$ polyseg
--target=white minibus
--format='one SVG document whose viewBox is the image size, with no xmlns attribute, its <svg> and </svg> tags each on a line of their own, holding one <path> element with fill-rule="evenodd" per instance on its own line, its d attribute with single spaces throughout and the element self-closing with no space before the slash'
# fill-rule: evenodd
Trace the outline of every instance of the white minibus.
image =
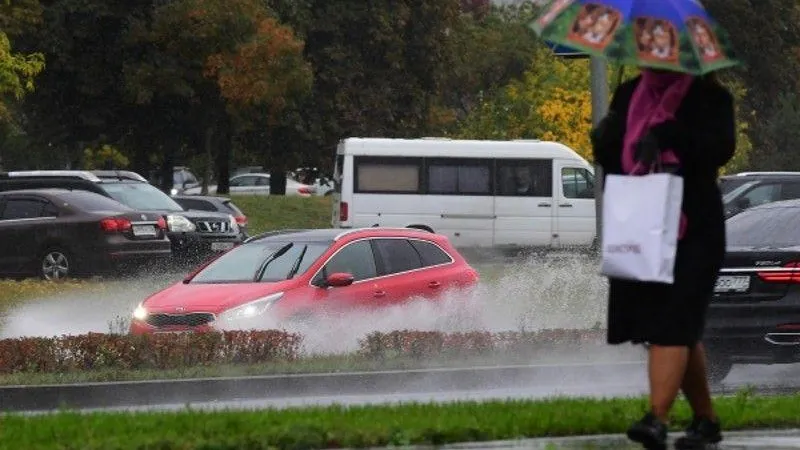
<svg viewBox="0 0 800 450">
<path fill-rule="evenodd" d="M 332 225 L 337 228 L 384 227 L 409 227 L 423 229 L 446 235 L 455 246 L 462 248 L 487 247 L 557 247 L 590 246 L 595 236 L 594 172 L 592 165 L 570 148 L 560 143 L 531 140 L 499 141 L 432 138 L 411 139 L 347 138 L 339 143 L 335 162 Z"/>
</svg>

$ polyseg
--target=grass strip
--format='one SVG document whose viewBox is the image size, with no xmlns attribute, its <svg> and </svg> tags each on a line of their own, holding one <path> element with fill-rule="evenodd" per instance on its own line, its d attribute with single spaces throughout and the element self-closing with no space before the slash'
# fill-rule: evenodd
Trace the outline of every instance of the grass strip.
<svg viewBox="0 0 800 450">
<path fill-rule="evenodd" d="M 324 197 L 316 196 L 307 198 L 292 196 L 268 196 L 246 195 L 233 195 L 229 197 L 244 213 L 248 218 L 248 233 L 254 235 L 266 231 L 285 228 L 329 228 L 331 224 L 332 196 Z"/>
<path fill-rule="evenodd" d="M 19 304 L 20 302 L 56 296 L 71 293 L 82 290 L 86 291 L 94 289 L 100 289 L 102 286 L 95 282 L 84 280 L 67 280 L 56 282 L 51 282 L 32 278 L 18 281 L 14 280 L 0 279 L 0 313 L 1 313 Z"/>
<path fill-rule="evenodd" d="M 646 410 L 647 402 L 644 398 L 614 399 L 593 399 L 556 398 L 547 400 L 411 404 L 379 406 L 295 408 L 281 410 L 202 412 L 197 411 L 130 413 L 98 413 L 86 414 L 67 412 L 37 416 L 6 415 L 0 424 L 0 449 L 93 449 L 116 450 L 141 449 L 177 450 L 192 449 L 284 449 L 288 450 L 422 444 L 439 445 L 450 443 L 526 438 L 621 433 Z M 757 396 L 744 392 L 735 396 L 717 398 L 715 402 L 726 430 L 795 427 L 800 425 L 800 395 L 784 396 Z M 675 431 L 683 428 L 690 418 L 689 409 L 683 400 L 676 403 L 672 427 Z"/>
</svg>

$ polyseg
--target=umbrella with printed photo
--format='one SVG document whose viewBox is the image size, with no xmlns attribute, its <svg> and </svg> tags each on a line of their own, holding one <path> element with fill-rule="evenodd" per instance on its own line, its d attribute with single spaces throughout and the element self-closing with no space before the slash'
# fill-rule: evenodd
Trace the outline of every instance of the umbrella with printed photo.
<svg viewBox="0 0 800 450">
<path fill-rule="evenodd" d="M 533 30 L 546 41 L 584 52 L 589 55 L 602 57 L 614 63 L 675 71 L 698 75 L 737 65 L 736 56 L 727 34 L 709 14 L 698 0 L 549 0 L 543 5 L 542 14 L 530 24 Z"/>
</svg>

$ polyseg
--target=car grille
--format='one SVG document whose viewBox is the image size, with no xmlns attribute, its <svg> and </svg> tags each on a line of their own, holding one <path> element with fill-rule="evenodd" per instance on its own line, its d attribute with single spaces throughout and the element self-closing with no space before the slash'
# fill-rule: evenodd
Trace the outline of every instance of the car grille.
<svg viewBox="0 0 800 450">
<path fill-rule="evenodd" d="M 162 314 L 156 313 L 148 316 L 146 322 L 150 325 L 155 327 L 176 326 L 200 326 L 212 322 L 214 319 L 214 315 L 210 313 L 198 313 L 176 314 Z"/>
<path fill-rule="evenodd" d="M 195 222 L 198 231 L 208 233 L 228 233 L 232 231 L 230 222 L 226 221 L 212 221 L 200 220 Z"/>
</svg>

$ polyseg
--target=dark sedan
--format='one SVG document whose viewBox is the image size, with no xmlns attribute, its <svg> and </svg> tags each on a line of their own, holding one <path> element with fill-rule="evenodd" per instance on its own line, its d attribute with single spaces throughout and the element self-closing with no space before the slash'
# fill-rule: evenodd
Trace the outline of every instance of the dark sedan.
<svg viewBox="0 0 800 450">
<path fill-rule="evenodd" d="M 185 195 L 174 195 L 173 199 L 187 211 L 204 211 L 222 213 L 232 215 L 238 225 L 243 240 L 249 237 L 247 231 L 248 225 L 248 221 L 247 217 L 238 206 L 234 204 L 230 198 L 217 196 Z"/>
<path fill-rule="evenodd" d="M 705 340 L 708 350 L 712 379 L 720 381 L 726 377 L 734 362 L 764 363 L 768 364 L 800 362 L 800 226 L 800 199 L 765 204 L 746 210 L 727 220 L 728 251 L 716 284 L 715 294 L 709 310 Z"/>
<path fill-rule="evenodd" d="M 26 276 L 35 275 L 51 280 L 74 276 L 119 273 L 125 274 L 129 270 L 171 257 L 171 244 L 166 235 L 167 224 L 159 213 L 137 211 L 112 199 L 89 191 L 57 189 L 37 189 L 0 192 L 0 274 L 8 276 Z"/>
</svg>

